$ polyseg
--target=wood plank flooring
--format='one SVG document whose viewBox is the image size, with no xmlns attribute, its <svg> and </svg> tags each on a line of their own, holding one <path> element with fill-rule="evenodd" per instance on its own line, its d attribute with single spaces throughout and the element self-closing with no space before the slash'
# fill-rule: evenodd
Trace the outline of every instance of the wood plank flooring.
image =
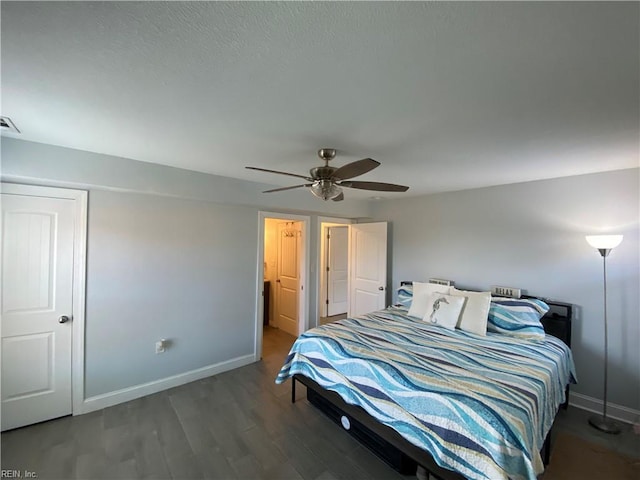
<svg viewBox="0 0 640 480">
<path fill-rule="evenodd" d="M 67 417 L 3 433 L 1 441 L 2 470 L 19 470 L 25 479 L 25 472 L 34 472 L 38 479 L 298 479 L 312 480 L 355 479 L 413 479 L 398 474 L 305 401 L 306 391 L 302 384 L 297 385 L 297 403 L 290 404 L 290 382 L 276 386 L 274 379 L 294 339 L 290 335 L 270 327 L 265 327 L 262 361 L 251 365 L 86 415 Z M 608 436 L 586 426 L 586 412 L 572 408 L 559 413 L 556 429 L 563 429 L 622 453 L 638 452 L 640 436 L 632 434 L 629 427 L 621 436 Z"/>
<path fill-rule="evenodd" d="M 407 478 L 398 474 L 307 403 L 305 387 L 298 383 L 296 404 L 290 402 L 290 382 L 277 386 L 274 381 L 294 338 L 274 328 L 266 327 L 261 362 L 86 415 L 67 417 L 2 433 L 2 469 L 25 471 L 35 472 L 38 479 L 297 479 L 321 480 L 369 478 L 394 479 Z"/>
</svg>

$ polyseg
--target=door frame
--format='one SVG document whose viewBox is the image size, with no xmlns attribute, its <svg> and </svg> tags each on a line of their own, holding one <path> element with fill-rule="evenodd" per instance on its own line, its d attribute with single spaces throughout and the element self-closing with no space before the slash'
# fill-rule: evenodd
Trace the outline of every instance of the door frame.
<svg viewBox="0 0 640 480">
<path fill-rule="evenodd" d="M 74 204 L 73 267 L 72 294 L 72 358 L 71 371 L 72 381 L 71 385 L 72 393 L 72 415 L 83 414 L 84 397 L 85 355 L 85 325 L 86 281 L 87 221 L 88 191 L 82 190 L 1 182 L 0 189 L 2 194 L 25 196 L 67 199 L 73 200 Z"/>
<path fill-rule="evenodd" d="M 318 286 L 316 293 L 316 300 L 317 310 L 316 327 L 319 323 L 324 312 L 323 294 L 326 289 L 327 276 L 326 275 L 326 251 L 327 247 L 326 236 L 328 227 L 337 226 L 349 226 L 354 222 L 350 219 L 320 216 L 317 219 L 317 227 L 319 234 L 319 252 L 317 260 L 317 270 L 316 283 Z"/>
<path fill-rule="evenodd" d="M 304 332 L 309 326 L 309 295 L 308 291 L 310 283 L 310 216 L 268 211 L 258 211 L 258 236 L 256 286 L 256 306 L 254 354 L 254 361 L 260 361 L 262 354 L 263 324 L 264 266 L 264 250 L 265 220 L 269 218 L 287 221 L 301 222 L 302 241 L 301 243 L 302 251 L 300 255 L 300 263 L 302 288 L 299 292 L 298 315 L 298 332 Z"/>
</svg>

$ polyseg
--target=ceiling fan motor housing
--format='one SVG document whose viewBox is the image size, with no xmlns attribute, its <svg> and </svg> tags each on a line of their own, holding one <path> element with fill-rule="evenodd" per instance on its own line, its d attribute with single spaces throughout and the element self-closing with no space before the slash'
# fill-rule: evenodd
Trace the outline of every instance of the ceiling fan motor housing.
<svg viewBox="0 0 640 480">
<path fill-rule="evenodd" d="M 336 167 L 326 166 L 313 167 L 315 168 L 310 169 L 310 176 L 315 180 L 323 180 L 323 179 L 327 180 L 332 178 L 333 174 L 337 169 Z"/>
</svg>

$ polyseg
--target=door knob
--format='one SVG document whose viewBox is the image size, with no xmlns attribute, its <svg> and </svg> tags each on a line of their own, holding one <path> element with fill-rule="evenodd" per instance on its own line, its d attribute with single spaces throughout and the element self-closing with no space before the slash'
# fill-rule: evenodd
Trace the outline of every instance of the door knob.
<svg viewBox="0 0 640 480">
<path fill-rule="evenodd" d="M 69 321 L 71 319 L 68 316 L 64 315 L 59 317 L 58 322 L 61 324 L 63 324 Z"/>
<path fill-rule="evenodd" d="M 277 279 L 276 282 L 279 283 L 280 283 L 280 279 Z"/>
<path fill-rule="evenodd" d="M 378 289 L 378 290 L 383 291 L 384 289 L 383 285 L 382 287 L 381 285 Z"/>
</svg>

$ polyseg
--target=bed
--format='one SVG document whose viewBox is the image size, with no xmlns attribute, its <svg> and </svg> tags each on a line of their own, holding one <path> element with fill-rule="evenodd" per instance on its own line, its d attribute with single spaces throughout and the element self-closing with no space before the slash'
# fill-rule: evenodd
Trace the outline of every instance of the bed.
<svg viewBox="0 0 640 480">
<path fill-rule="evenodd" d="M 292 378 L 292 401 L 295 401 L 295 385 L 298 381 L 306 386 L 308 400 L 337 422 L 401 473 L 414 474 L 418 465 L 440 479 L 535 479 L 544 469 L 550 450 L 550 432 L 558 407 L 567 405 L 568 385 L 576 379 L 570 348 L 572 306 L 561 302 L 545 301 L 549 309 L 542 318 L 543 337 L 534 339 L 489 332 L 484 336 L 457 329 L 443 328 L 409 315 L 407 309 L 401 305 L 311 329 L 297 339 L 276 379 L 277 384 Z"/>
</svg>

